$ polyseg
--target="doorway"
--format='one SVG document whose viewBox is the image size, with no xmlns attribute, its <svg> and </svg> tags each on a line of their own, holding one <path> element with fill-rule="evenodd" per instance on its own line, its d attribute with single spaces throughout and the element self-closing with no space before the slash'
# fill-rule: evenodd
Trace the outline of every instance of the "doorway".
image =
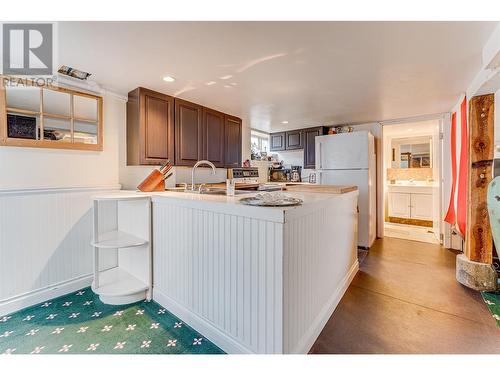
<svg viewBox="0 0 500 375">
<path fill-rule="evenodd" d="M 393 123 L 383 125 L 383 204 L 384 222 L 383 226 L 384 236 L 437 244 L 441 243 L 442 226 L 441 221 L 441 148 L 440 131 L 441 123 L 439 119 L 431 120 Z"/>
</svg>

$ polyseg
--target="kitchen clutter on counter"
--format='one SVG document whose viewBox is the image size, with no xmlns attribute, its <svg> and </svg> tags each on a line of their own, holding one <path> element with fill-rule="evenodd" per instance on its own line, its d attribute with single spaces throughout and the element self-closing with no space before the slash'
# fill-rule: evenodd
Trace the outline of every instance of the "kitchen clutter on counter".
<svg viewBox="0 0 500 375">
<path fill-rule="evenodd" d="M 298 205 L 302 204 L 303 202 L 301 199 L 290 196 L 281 192 L 267 192 L 265 193 L 259 193 L 254 196 L 240 199 L 240 202 L 244 204 L 256 206 L 265 206 L 278 207 Z"/>
</svg>

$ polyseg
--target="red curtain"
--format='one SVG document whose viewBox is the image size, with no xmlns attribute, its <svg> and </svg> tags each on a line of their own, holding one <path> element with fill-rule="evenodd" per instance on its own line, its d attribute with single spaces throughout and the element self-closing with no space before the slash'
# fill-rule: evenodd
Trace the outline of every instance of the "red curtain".
<svg viewBox="0 0 500 375">
<path fill-rule="evenodd" d="M 458 182 L 457 205 L 457 225 L 460 232 L 465 237 L 466 226 L 467 206 L 467 191 L 468 169 L 468 149 L 469 151 L 468 142 L 467 115 L 467 106 L 466 99 L 465 96 L 460 108 L 461 112 L 461 138 L 460 161 Z"/>
<path fill-rule="evenodd" d="M 451 135 L 450 139 L 451 143 L 451 157 L 452 179 L 452 185 L 450 197 L 449 207 L 446 216 L 444 220 L 450 224 L 454 226 L 456 222 L 455 201 L 455 191 L 457 175 L 456 156 L 456 112 L 453 112 L 451 118 Z"/>
</svg>

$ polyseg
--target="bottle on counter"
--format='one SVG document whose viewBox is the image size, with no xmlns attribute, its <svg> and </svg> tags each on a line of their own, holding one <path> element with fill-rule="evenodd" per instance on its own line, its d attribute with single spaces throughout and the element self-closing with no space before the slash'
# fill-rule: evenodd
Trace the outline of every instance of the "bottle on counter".
<svg viewBox="0 0 500 375">
<path fill-rule="evenodd" d="M 226 182 L 226 195 L 229 196 L 234 196 L 235 194 L 235 180 L 233 179 L 227 179 Z"/>
</svg>

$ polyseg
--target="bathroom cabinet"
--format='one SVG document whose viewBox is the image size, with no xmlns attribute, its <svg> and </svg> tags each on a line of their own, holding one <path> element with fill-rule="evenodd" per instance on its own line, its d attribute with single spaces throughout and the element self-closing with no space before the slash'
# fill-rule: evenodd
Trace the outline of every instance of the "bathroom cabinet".
<svg viewBox="0 0 500 375">
<path fill-rule="evenodd" d="M 388 216 L 393 218 L 410 219 L 432 221 L 434 212 L 433 201 L 432 187 L 422 186 L 402 186 L 400 187 L 389 187 L 388 196 Z"/>
</svg>

